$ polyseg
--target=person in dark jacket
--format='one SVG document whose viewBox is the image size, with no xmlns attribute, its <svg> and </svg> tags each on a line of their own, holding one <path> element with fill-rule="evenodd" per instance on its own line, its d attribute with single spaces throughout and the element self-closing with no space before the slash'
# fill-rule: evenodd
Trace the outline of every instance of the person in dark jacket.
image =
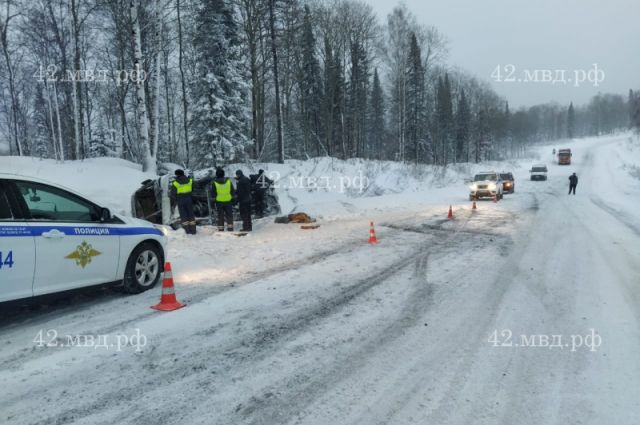
<svg viewBox="0 0 640 425">
<path fill-rule="evenodd" d="M 243 223 L 241 231 L 245 232 L 252 231 L 251 212 L 251 180 L 245 176 L 241 170 L 236 170 L 236 177 L 237 183 L 236 194 L 239 205 L 239 210 Z"/>
<path fill-rule="evenodd" d="M 264 206 L 266 192 L 269 186 L 273 184 L 273 180 L 269 179 L 264 173 L 264 170 L 260 169 L 257 175 L 251 175 L 251 182 L 254 193 L 255 214 L 259 217 L 263 217 L 265 205 Z"/>
<path fill-rule="evenodd" d="M 576 187 L 578 183 L 578 178 L 575 172 L 569 177 L 570 184 L 569 189 L 569 194 L 573 193 L 575 196 Z"/>
<path fill-rule="evenodd" d="M 235 200 L 235 191 L 230 179 L 225 177 L 225 173 L 223 169 L 219 168 L 216 171 L 216 177 L 212 184 L 212 198 L 215 204 L 217 213 L 217 225 L 219 231 L 224 231 L 225 227 L 225 220 L 227 225 L 227 231 L 233 231 L 233 204 Z"/>
<path fill-rule="evenodd" d="M 175 201 L 178 207 L 182 226 L 187 234 L 196 234 L 196 224 L 192 197 L 193 183 L 193 179 L 186 176 L 183 170 L 177 169 L 175 172 L 175 180 L 172 182 L 170 194 L 171 199 Z"/>
</svg>

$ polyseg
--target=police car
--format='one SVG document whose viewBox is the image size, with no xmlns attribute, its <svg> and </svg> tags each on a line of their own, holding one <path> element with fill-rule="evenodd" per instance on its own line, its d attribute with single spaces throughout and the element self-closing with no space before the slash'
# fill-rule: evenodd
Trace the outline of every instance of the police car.
<svg viewBox="0 0 640 425">
<path fill-rule="evenodd" d="M 143 220 L 116 215 L 70 190 L 29 177 L 0 173 L 0 302 L 11 301 L 109 283 L 122 284 L 127 292 L 138 293 L 151 288 L 159 281 L 163 268 L 167 238 L 163 229 Z"/>
</svg>

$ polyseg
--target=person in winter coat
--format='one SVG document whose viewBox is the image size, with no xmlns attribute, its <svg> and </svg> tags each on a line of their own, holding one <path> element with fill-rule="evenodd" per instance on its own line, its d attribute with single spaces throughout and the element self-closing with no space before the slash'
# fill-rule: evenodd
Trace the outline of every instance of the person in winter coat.
<svg viewBox="0 0 640 425">
<path fill-rule="evenodd" d="M 245 232 L 252 231 L 251 212 L 251 180 L 245 176 L 241 170 L 236 170 L 236 177 L 237 182 L 236 187 L 236 194 L 239 205 L 239 210 L 242 220 L 242 227 L 241 231 Z"/>
<path fill-rule="evenodd" d="M 257 175 L 251 175 L 251 182 L 254 193 L 255 212 L 258 217 L 264 217 L 264 212 L 265 194 L 269 186 L 273 184 L 273 180 L 269 179 L 264 173 L 264 170 L 260 169 Z"/>
<path fill-rule="evenodd" d="M 578 183 L 578 178 L 575 172 L 569 177 L 570 184 L 569 189 L 569 194 L 573 193 L 575 196 L 576 187 Z"/>
<path fill-rule="evenodd" d="M 225 177 L 225 173 L 223 169 L 219 168 L 216 171 L 216 177 L 212 184 L 212 198 L 215 204 L 217 213 L 217 225 L 219 231 L 225 231 L 225 220 L 227 227 L 227 231 L 234 231 L 233 220 L 233 204 L 235 200 L 235 191 L 230 179 Z"/>
<path fill-rule="evenodd" d="M 172 183 L 170 193 L 170 198 L 177 203 L 182 226 L 187 234 L 196 234 L 196 224 L 192 198 L 193 184 L 193 179 L 186 176 L 183 170 L 177 169 L 175 172 L 175 179 Z"/>
</svg>

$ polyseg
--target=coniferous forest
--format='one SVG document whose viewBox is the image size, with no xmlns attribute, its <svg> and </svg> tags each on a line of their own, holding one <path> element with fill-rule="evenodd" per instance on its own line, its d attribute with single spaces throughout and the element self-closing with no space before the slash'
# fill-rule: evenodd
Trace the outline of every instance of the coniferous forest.
<svg viewBox="0 0 640 425">
<path fill-rule="evenodd" d="M 628 96 L 601 93 L 585 105 L 551 103 L 513 110 L 506 99 L 495 93 L 486 79 L 468 74 L 449 61 L 447 37 L 434 25 L 419 22 L 408 8 L 399 4 L 388 16 L 377 16 L 369 4 L 353 0 L 4 0 L 0 1 L 1 62 L 0 143 L 6 154 L 70 160 L 101 156 L 119 157 L 142 164 L 145 170 L 154 170 L 158 161 L 176 163 L 194 169 L 254 160 L 278 162 L 322 156 L 375 159 L 442 165 L 522 156 L 527 146 L 541 141 L 602 134 L 640 125 L 640 95 L 631 89 Z"/>
</svg>

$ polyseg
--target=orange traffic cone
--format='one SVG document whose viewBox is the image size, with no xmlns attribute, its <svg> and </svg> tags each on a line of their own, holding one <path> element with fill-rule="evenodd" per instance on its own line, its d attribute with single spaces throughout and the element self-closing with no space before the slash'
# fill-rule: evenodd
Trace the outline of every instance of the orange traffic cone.
<svg viewBox="0 0 640 425">
<path fill-rule="evenodd" d="M 186 305 L 177 301 L 174 288 L 174 284 L 172 274 L 171 266 L 170 262 L 166 262 L 164 269 L 164 275 L 162 287 L 162 292 L 161 296 L 160 303 L 151 307 L 151 308 L 162 311 L 171 311 L 176 310 L 185 306 Z"/>
<path fill-rule="evenodd" d="M 375 233 L 374 224 L 372 220 L 370 223 L 370 234 L 368 242 L 370 244 L 378 244 L 378 241 Z"/>
<path fill-rule="evenodd" d="M 473 201 L 472 208 L 472 210 L 477 210 L 476 201 Z"/>
<path fill-rule="evenodd" d="M 448 212 L 448 214 L 447 218 L 450 220 L 454 218 L 453 213 L 451 205 Z"/>
</svg>

